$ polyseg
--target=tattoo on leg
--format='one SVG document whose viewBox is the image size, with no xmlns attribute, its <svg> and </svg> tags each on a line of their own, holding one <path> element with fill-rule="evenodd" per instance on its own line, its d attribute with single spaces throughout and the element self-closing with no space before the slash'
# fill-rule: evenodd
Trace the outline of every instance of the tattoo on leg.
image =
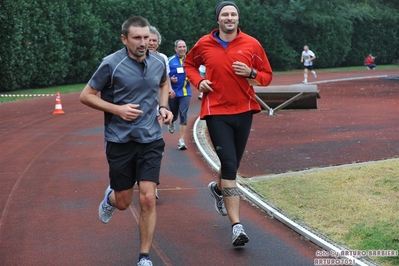
<svg viewBox="0 0 399 266">
<path fill-rule="evenodd" d="M 234 196 L 238 196 L 240 195 L 239 191 L 237 187 L 226 187 L 228 188 L 224 188 L 222 191 L 223 196 L 226 197 Z"/>
</svg>

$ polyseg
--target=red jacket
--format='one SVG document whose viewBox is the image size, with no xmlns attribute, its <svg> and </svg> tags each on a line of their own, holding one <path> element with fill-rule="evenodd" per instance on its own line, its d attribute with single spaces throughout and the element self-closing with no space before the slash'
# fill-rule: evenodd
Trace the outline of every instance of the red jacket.
<svg viewBox="0 0 399 266">
<path fill-rule="evenodd" d="M 272 79 L 272 70 L 265 52 L 260 43 L 254 38 L 244 33 L 238 28 L 238 36 L 230 42 L 225 50 L 214 36 L 214 33 L 219 30 L 214 30 L 209 34 L 202 37 L 187 54 L 184 64 L 185 71 L 191 83 L 197 88 L 200 82 L 204 79 L 200 74 L 198 68 L 203 64 L 206 68 L 205 79 L 212 81 L 213 92 L 204 93 L 202 100 L 202 104 L 200 114 L 201 119 L 209 115 L 222 115 L 237 114 L 249 111 L 258 112 L 262 109 L 255 98 L 255 93 L 253 87 L 249 85 L 246 78 L 235 74 L 232 67 L 233 62 L 238 61 L 243 62 L 258 72 L 255 80 L 259 82 L 259 86 L 265 86 L 269 85 Z"/>
<path fill-rule="evenodd" d="M 373 57 L 369 57 L 369 56 L 365 59 L 366 65 L 370 65 L 374 63 L 374 58 Z"/>
</svg>

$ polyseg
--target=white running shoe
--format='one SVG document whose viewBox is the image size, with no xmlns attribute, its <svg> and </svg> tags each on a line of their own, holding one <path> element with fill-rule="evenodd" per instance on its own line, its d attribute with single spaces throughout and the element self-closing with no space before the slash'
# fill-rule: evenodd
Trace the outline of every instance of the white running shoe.
<svg viewBox="0 0 399 266">
<path fill-rule="evenodd" d="M 309 82 L 306 80 L 305 80 L 301 83 L 306 84 Z"/>
<path fill-rule="evenodd" d="M 169 124 L 168 127 L 170 133 L 173 134 L 175 131 L 175 122 L 173 122 Z"/>
<path fill-rule="evenodd" d="M 112 206 L 107 203 L 108 195 L 112 190 L 110 187 L 109 185 L 105 191 L 105 196 L 102 202 L 100 203 L 99 208 L 99 216 L 100 220 L 104 223 L 108 223 L 112 217 L 113 213 L 114 212 L 116 208 Z"/>
<path fill-rule="evenodd" d="M 235 246 L 242 246 L 249 242 L 249 239 L 243 228 L 244 227 L 240 224 L 235 224 L 232 230 L 232 245 Z"/>
<path fill-rule="evenodd" d="M 137 266 L 153 266 L 152 262 L 148 259 L 144 258 L 142 258 L 142 260 L 141 258 L 139 262 L 138 260 Z"/>
<path fill-rule="evenodd" d="M 210 191 L 211 196 L 214 198 L 215 202 L 215 208 L 218 213 L 223 216 L 227 216 L 227 212 L 223 198 L 223 196 L 218 194 L 215 189 L 217 185 L 217 183 L 216 182 L 212 182 L 208 184 L 208 188 Z"/>
<path fill-rule="evenodd" d="M 185 143 L 183 139 L 180 139 L 178 143 L 178 149 L 181 150 L 186 150 L 187 149 L 187 145 L 186 147 Z"/>
<path fill-rule="evenodd" d="M 315 79 L 316 77 L 317 79 L 317 75 L 315 71 L 312 71 L 312 73 Z"/>
</svg>

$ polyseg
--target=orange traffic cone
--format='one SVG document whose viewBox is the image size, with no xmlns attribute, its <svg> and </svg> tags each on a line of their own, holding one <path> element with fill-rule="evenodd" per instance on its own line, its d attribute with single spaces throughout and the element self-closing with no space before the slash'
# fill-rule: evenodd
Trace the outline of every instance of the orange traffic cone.
<svg viewBox="0 0 399 266">
<path fill-rule="evenodd" d="M 54 114 L 62 114 L 66 113 L 62 110 L 62 106 L 59 92 L 57 92 L 56 96 L 56 100 L 55 109 L 53 113 Z"/>
</svg>

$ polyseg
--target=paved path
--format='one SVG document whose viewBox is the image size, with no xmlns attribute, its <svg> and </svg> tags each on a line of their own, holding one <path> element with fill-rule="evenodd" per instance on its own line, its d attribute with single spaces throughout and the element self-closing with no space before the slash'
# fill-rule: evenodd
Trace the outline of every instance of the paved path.
<svg viewBox="0 0 399 266">
<path fill-rule="evenodd" d="M 133 265 L 138 255 L 137 197 L 131 208 L 123 212 L 117 212 L 109 224 L 105 225 L 98 220 L 97 208 L 107 184 L 107 167 L 103 150 L 102 114 L 78 103 L 78 94 L 60 95 L 65 115 L 52 115 L 55 100 L 51 97 L 34 99 L 0 105 L 1 121 L 0 147 L 1 151 L 0 173 L 2 192 L 0 196 L 0 265 Z M 317 248 L 280 223 L 270 218 L 263 212 L 244 200 L 242 206 L 243 222 L 250 237 L 250 242 L 245 248 L 232 248 L 231 243 L 231 230 L 228 220 L 215 212 L 211 198 L 206 188 L 208 183 L 216 178 L 214 173 L 204 161 L 190 137 L 187 151 L 177 151 L 177 134 L 164 133 L 167 145 L 162 171 L 162 183 L 159 188 L 158 221 L 151 257 L 155 265 L 311 265 Z M 194 97 L 190 117 L 191 128 L 199 109 L 199 101 Z"/>
</svg>

